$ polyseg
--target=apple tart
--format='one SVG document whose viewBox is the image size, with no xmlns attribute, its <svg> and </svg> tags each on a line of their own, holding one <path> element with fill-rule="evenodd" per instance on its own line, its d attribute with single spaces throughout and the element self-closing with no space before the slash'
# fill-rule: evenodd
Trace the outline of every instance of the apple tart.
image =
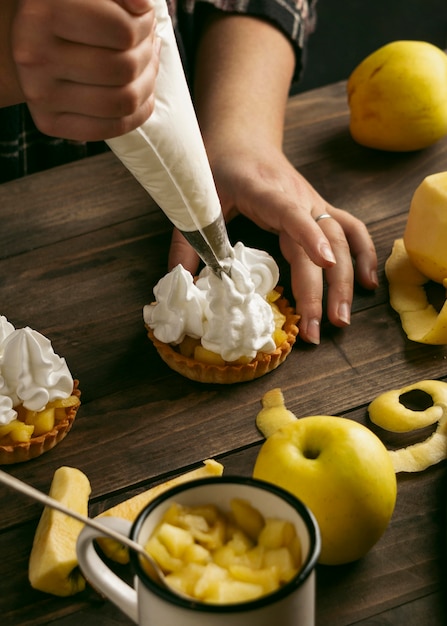
<svg viewBox="0 0 447 626">
<path fill-rule="evenodd" d="M 260 377 L 274 370 L 284 361 L 291 351 L 298 334 L 298 328 L 297 324 L 299 317 L 291 306 L 286 298 L 282 296 L 282 288 L 277 287 L 267 295 L 267 300 L 272 308 L 275 327 L 273 334 L 273 339 L 276 347 L 273 352 L 265 352 L 259 351 L 254 358 L 241 357 L 235 361 L 226 361 L 218 354 L 203 347 L 200 340 L 187 335 L 179 344 L 172 344 L 163 342 L 156 338 L 152 329 L 146 324 L 147 333 L 161 357 L 170 368 L 189 379 L 199 382 L 217 384 L 231 384 L 250 381 Z"/>
<path fill-rule="evenodd" d="M 77 380 L 72 377 L 65 360 L 54 352 L 50 340 L 38 332 L 28 327 L 17 329 L 4 317 L 0 315 L 0 465 L 24 462 L 41 455 L 51 449 L 64 438 L 71 429 L 80 404 L 80 393 Z"/>
<path fill-rule="evenodd" d="M 27 409 L 21 404 L 14 408 L 18 417 L 7 424 L 0 424 L 0 465 L 24 462 L 37 457 L 50 450 L 66 437 L 72 426 L 81 403 L 80 398 L 81 393 L 78 387 L 78 381 L 75 379 L 72 395 L 49 402 L 42 411 L 34 411 Z"/>
</svg>

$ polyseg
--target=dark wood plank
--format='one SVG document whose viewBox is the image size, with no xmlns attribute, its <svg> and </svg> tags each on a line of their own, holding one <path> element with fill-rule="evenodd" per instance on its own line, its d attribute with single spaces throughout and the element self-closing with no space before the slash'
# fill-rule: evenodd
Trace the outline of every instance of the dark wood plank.
<svg viewBox="0 0 447 626">
<path fill-rule="evenodd" d="M 207 457 L 222 458 L 228 473 L 250 474 L 262 439 L 254 424 L 263 394 L 273 387 L 282 387 L 288 407 L 299 416 L 319 413 L 348 416 L 368 425 L 367 405 L 378 393 L 426 378 L 446 379 L 447 348 L 410 343 L 404 336 L 398 316 L 390 308 L 383 266 L 395 238 L 402 236 L 411 195 L 424 176 L 447 168 L 447 139 L 422 152 L 405 155 L 380 153 L 357 146 L 348 134 L 348 111 L 343 82 L 290 99 L 285 135 L 285 149 L 292 161 L 332 203 L 352 211 L 368 223 L 378 250 L 381 284 L 374 294 L 356 289 L 351 327 L 341 332 L 324 323 L 322 344 L 316 349 L 299 341 L 283 367 L 253 383 L 227 387 L 205 386 L 183 379 L 165 366 L 146 337 L 142 319 L 142 306 L 150 301 L 153 286 L 165 272 L 171 227 L 168 221 L 111 153 L 0 186 L 0 203 L 7 227 L 0 230 L 0 309 L 16 326 L 29 325 L 50 337 L 57 352 L 65 356 L 74 375 L 80 379 L 83 403 L 71 434 L 51 452 L 32 462 L 7 468 L 10 472 L 47 492 L 55 469 L 64 463 L 84 470 L 92 484 L 91 515 L 144 488 L 192 467 Z M 445 623 L 446 611 L 440 608 L 439 595 L 446 578 L 442 564 L 445 553 L 445 463 L 417 476 L 399 477 L 399 496 L 395 515 L 384 537 L 364 560 L 346 568 L 318 568 L 318 624 L 342 625 L 356 623 L 400 624 L 402 616 L 410 626 L 420 624 L 421 611 L 427 609 L 435 626 Z M 27 560 L 41 507 L 0 487 L 0 578 L 4 583 L 0 597 L 0 612 L 10 626 L 55 622 L 62 626 L 128 623 L 90 591 L 72 599 L 56 599 L 31 590 L 27 581 Z M 270 251 L 280 263 L 282 281 L 288 294 L 288 268 L 279 254 L 276 238 L 239 218 L 230 225 L 230 237 Z M 408 437 L 387 440 L 389 446 L 406 445 Z"/>
<path fill-rule="evenodd" d="M 443 626 L 446 614 L 441 599 L 445 598 L 442 591 L 445 578 L 444 558 L 446 543 L 445 518 L 438 505 L 440 497 L 445 500 L 445 468 L 440 466 L 423 473 L 409 477 L 399 477 L 399 495 L 392 522 L 382 538 L 365 558 L 357 563 L 341 567 L 318 567 L 317 624 L 322 626 L 361 623 L 374 623 L 373 618 L 377 615 L 387 615 L 390 621 L 376 623 L 400 625 L 399 616 L 406 614 L 407 626 L 419 626 L 421 613 L 412 611 L 408 607 L 431 595 L 430 623 L 434 626 Z M 4 581 L 0 598 L 0 609 L 6 620 L 5 625 L 45 624 L 54 619 L 61 626 L 82 622 L 86 626 L 128 624 L 132 623 L 110 610 L 110 603 L 102 602 L 90 588 L 72 599 L 57 599 L 30 589 L 26 578 L 27 563 L 35 522 L 29 522 L 0 535 L 0 575 Z M 260 446 L 252 446 L 222 458 L 227 474 L 249 475 Z M 91 516 L 126 496 L 117 497 L 94 502 L 91 507 Z M 403 610 L 395 612 L 395 607 L 408 606 L 405 614 Z M 142 487 L 130 493 L 138 492 Z"/>
</svg>

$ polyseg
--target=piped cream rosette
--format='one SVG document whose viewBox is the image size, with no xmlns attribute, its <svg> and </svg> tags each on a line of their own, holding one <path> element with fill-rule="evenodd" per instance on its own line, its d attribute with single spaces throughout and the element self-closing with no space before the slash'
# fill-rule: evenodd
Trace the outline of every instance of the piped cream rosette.
<svg viewBox="0 0 447 626">
<path fill-rule="evenodd" d="M 65 437 L 71 428 L 80 404 L 80 392 L 78 388 L 78 381 L 74 381 L 64 359 L 55 353 L 49 340 L 44 336 L 28 327 L 16 329 L 4 316 L 0 316 L 0 465 L 23 462 L 39 456 L 51 449 Z"/>
</svg>

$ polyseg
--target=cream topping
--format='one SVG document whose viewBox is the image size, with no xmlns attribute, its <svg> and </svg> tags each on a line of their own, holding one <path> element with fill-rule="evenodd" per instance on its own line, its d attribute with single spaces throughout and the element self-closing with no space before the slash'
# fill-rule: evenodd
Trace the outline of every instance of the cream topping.
<svg viewBox="0 0 447 626">
<path fill-rule="evenodd" d="M 3 352 L 3 343 L 7 336 L 12 333 L 16 328 L 9 322 L 5 316 L 0 315 L 0 358 Z"/>
<path fill-rule="evenodd" d="M 51 401 L 67 397 L 71 395 L 73 387 L 73 380 L 65 360 L 56 354 L 53 349 L 50 340 L 31 328 L 26 327 L 9 333 L 2 342 L 3 352 L 0 358 L 0 394 L 11 398 L 13 407 L 21 403 L 25 408 L 35 411 L 40 411 Z"/>
<path fill-rule="evenodd" d="M 0 395 L 0 425 L 4 425 L 8 424 L 12 421 L 17 417 L 17 412 L 13 409 L 13 405 L 12 400 L 9 396 Z"/>
<path fill-rule="evenodd" d="M 275 327 L 272 309 L 265 296 L 276 286 L 279 276 L 278 266 L 272 257 L 263 251 L 245 247 L 240 241 L 234 247 L 234 257 L 226 260 L 230 267 L 230 276 L 223 274 L 220 279 L 207 267 L 203 268 L 195 284 L 191 275 L 180 264 L 161 279 L 154 289 L 155 303 L 145 306 L 143 310 L 144 321 L 153 331 L 156 338 L 165 343 L 179 344 L 186 335 L 201 339 L 202 345 L 207 349 L 220 354 L 225 361 L 234 361 L 241 357 L 254 358 L 258 351 L 272 353 L 276 347 L 272 336 Z"/>
</svg>

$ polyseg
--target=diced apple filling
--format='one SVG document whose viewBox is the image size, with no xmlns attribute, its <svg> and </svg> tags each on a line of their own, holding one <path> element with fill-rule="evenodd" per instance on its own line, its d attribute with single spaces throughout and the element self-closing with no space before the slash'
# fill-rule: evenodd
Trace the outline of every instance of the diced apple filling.
<svg viewBox="0 0 447 626">
<path fill-rule="evenodd" d="M 54 428 L 55 424 L 65 418 L 67 409 L 79 404 L 79 399 L 73 395 L 67 398 L 55 400 L 51 402 L 41 411 L 34 411 L 24 408 L 22 404 L 16 407 L 17 417 L 8 424 L 0 425 L 0 445 L 8 445 L 20 442 L 27 442 L 32 438 L 48 432 Z"/>
<path fill-rule="evenodd" d="M 193 338 L 187 335 L 178 346 L 179 352 L 184 356 L 207 364 L 223 366 L 227 364 L 236 365 L 243 365 L 251 362 L 250 357 L 241 357 L 235 361 L 227 362 L 218 354 L 203 347 L 199 338 Z M 272 336 L 277 348 L 287 340 L 287 333 L 282 329 L 286 320 L 286 316 L 281 312 L 275 302 L 281 297 L 281 293 L 275 290 L 268 293 L 266 298 L 272 309 L 275 325 L 275 329 Z"/>
<path fill-rule="evenodd" d="M 249 601 L 274 591 L 293 577 L 301 566 L 302 559 L 300 542 L 294 525 L 289 521 L 276 518 L 264 518 L 259 511 L 244 499 L 232 499 L 230 512 L 224 512 L 214 505 L 194 507 L 185 507 L 175 503 L 167 510 L 145 547 L 163 568 L 167 581 L 173 588 L 204 602 L 222 604 Z"/>
</svg>

